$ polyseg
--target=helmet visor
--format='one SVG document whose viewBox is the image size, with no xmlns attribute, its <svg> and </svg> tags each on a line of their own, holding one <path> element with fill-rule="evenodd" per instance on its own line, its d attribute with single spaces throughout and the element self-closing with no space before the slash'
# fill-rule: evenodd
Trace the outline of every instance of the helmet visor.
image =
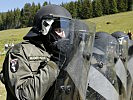
<svg viewBox="0 0 133 100">
<path fill-rule="evenodd" d="M 52 28 L 55 34 L 56 35 L 60 38 L 68 38 L 69 37 L 72 30 L 73 30 L 72 21 L 68 19 L 64 18 L 55 18 L 54 21 L 53 25 L 52 23 Z"/>
</svg>

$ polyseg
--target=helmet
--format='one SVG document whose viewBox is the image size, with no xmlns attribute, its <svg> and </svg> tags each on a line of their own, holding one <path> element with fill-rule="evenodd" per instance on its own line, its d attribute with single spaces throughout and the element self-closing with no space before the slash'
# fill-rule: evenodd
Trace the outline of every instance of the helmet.
<svg viewBox="0 0 133 100">
<path fill-rule="evenodd" d="M 70 13 L 64 8 L 60 6 L 56 5 L 45 5 L 47 6 L 43 6 L 40 10 L 38 10 L 34 18 L 33 24 L 33 28 L 29 31 L 29 33 L 23 38 L 26 39 L 30 37 L 34 37 L 40 35 L 47 35 L 48 33 L 51 29 L 52 24 L 57 25 L 61 24 L 60 25 L 61 27 L 65 27 L 62 25 L 64 25 L 64 21 L 68 20 L 67 21 L 67 22 L 72 19 L 72 17 Z M 56 27 L 58 26 L 54 26 L 52 27 Z M 59 29 L 56 31 L 60 31 Z M 63 22 L 60 21 L 63 20 Z M 60 22 L 62 23 L 59 23 Z"/>
<path fill-rule="evenodd" d="M 103 51 L 104 52 L 106 52 L 106 46 L 110 45 L 109 44 L 107 44 L 113 41 L 116 42 L 116 41 L 112 36 L 111 37 L 109 33 L 105 32 L 97 32 L 95 36 L 95 38 L 94 47 L 95 47 Z M 106 42 L 105 43 L 105 41 L 106 41 Z"/>
<path fill-rule="evenodd" d="M 45 18 L 60 17 L 65 18 L 72 19 L 72 17 L 70 13 L 64 8 L 60 6 L 56 5 L 45 5 L 47 6 L 43 6 L 40 10 L 39 9 L 34 18 L 34 20 L 33 26 L 38 26 L 39 25 L 41 20 L 43 19 L 41 18 Z"/>
<path fill-rule="evenodd" d="M 116 38 L 120 38 L 128 35 L 121 31 L 117 31 L 111 34 L 111 35 Z"/>
</svg>

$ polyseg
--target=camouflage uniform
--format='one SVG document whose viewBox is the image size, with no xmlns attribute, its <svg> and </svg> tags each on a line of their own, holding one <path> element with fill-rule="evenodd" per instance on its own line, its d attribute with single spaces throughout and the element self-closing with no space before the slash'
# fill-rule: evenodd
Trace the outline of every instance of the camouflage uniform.
<svg viewBox="0 0 133 100">
<path fill-rule="evenodd" d="M 49 88 L 53 83 L 57 77 L 59 72 L 59 70 L 58 66 L 54 62 L 50 60 L 50 55 L 46 52 L 44 47 L 40 45 L 36 46 L 28 41 L 27 42 L 23 42 L 14 46 L 14 47 L 9 50 L 6 56 L 3 66 L 3 70 L 5 82 L 5 86 L 7 91 L 7 100 L 16 100 L 14 99 L 22 100 L 20 99 L 29 100 L 41 100 L 44 96 L 46 92 L 47 92 Z M 40 46 L 42 47 L 40 49 L 39 46 Z"/>
</svg>

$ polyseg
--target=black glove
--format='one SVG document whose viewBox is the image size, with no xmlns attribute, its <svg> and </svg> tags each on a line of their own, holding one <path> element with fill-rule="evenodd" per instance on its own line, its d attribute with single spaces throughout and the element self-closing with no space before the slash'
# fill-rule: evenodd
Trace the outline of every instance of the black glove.
<svg viewBox="0 0 133 100">
<path fill-rule="evenodd" d="M 53 43 L 54 44 L 50 47 L 52 47 L 52 51 L 50 52 L 54 55 L 51 57 L 51 60 L 55 61 L 61 70 L 63 67 L 63 69 L 66 68 L 66 67 L 71 60 L 73 56 L 72 55 L 73 52 L 71 52 L 72 50 L 72 45 L 71 45 L 69 40 L 67 39 L 61 39 L 57 41 Z"/>
</svg>

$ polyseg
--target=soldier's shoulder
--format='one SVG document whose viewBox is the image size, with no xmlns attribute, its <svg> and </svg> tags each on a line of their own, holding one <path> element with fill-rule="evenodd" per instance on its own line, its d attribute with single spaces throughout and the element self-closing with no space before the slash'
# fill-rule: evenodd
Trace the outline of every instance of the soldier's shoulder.
<svg viewBox="0 0 133 100">
<path fill-rule="evenodd" d="M 15 54 L 16 54 L 20 53 L 23 48 L 24 45 L 30 45 L 31 44 L 27 41 L 22 41 L 24 42 L 21 42 L 17 44 L 16 44 L 8 51 Z M 29 46 L 27 46 L 27 47 L 28 47 Z"/>
</svg>

